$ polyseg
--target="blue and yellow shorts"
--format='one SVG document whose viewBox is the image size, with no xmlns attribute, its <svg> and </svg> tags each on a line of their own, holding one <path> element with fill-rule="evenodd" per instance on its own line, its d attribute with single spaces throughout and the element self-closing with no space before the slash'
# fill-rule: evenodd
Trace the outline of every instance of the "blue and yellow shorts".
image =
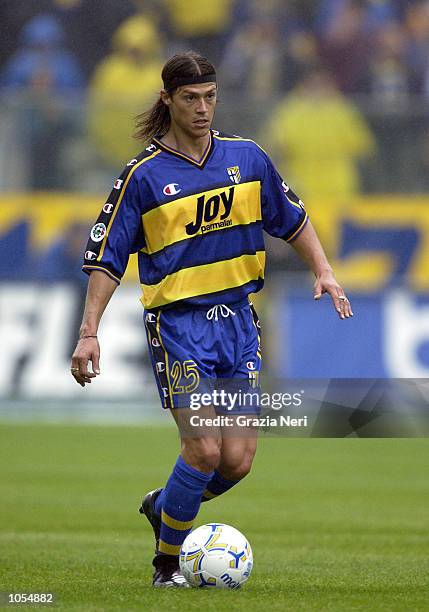
<svg viewBox="0 0 429 612">
<path fill-rule="evenodd" d="M 144 319 L 151 360 L 162 405 L 168 409 L 196 407 L 203 393 L 214 393 L 214 405 L 218 414 L 259 413 L 259 402 L 255 401 L 255 392 L 259 393 L 259 380 L 261 365 L 260 322 L 252 303 L 247 299 L 228 305 L 221 304 L 208 308 L 183 307 L 168 309 L 145 310 Z M 240 390 L 248 395 L 234 395 Z M 249 399 L 252 391 L 254 400 Z M 204 401 L 209 402 L 207 395 Z"/>
</svg>

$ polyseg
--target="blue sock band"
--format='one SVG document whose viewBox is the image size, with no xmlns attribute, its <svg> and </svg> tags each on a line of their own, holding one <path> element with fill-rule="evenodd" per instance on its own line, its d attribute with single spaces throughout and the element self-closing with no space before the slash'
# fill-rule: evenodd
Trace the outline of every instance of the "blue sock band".
<svg viewBox="0 0 429 612">
<path fill-rule="evenodd" d="M 202 499 L 203 502 L 208 501 L 224 493 L 240 482 L 240 480 L 229 480 L 224 477 L 216 470 L 215 470 L 212 478 L 208 484 L 203 494 Z"/>
<path fill-rule="evenodd" d="M 183 541 L 191 530 L 193 522 L 199 510 L 202 495 L 213 476 L 213 472 L 206 474 L 185 463 L 180 455 L 165 487 L 156 500 L 155 511 L 161 515 L 161 531 L 159 545 L 159 552 L 165 554 L 178 555 Z"/>
</svg>

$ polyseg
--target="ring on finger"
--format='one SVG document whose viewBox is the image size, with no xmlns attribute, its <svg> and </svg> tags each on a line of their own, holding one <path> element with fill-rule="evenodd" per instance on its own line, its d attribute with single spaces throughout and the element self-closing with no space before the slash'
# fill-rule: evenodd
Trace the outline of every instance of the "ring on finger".
<svg viewBox="0 0 429 612">
<path fill-rule="evenodd" d="M 344 302 L 348 302 L 348 298 L 345 296 L 338 296 L 338 299 Z"/>
<path fill-rule="evenodd" d="M 74 367 L 70 368 L 71 373 L 72 372 L 76 372 L 79 371 L 79 367 Z"/>
</svg>

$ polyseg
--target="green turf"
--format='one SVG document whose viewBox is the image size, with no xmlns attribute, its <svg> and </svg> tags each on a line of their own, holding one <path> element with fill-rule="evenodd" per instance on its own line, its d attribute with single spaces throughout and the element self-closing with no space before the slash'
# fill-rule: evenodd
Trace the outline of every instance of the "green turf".
<svg viewBox="0 0 429 612">
<path fill-rule="evenodd" d="M 142 492 L 163 483 L 177 454 L 178 440 L 175 431 L 167 428 L 31 425 L 1 425 L 0 540 L 1 591 L 56 593 L 58 610 L 217 610 L 318 610 L 404 610 L 429 610 L 428 557 L 429 496 L 428 491 L 429 439 L 334 439 L 262 439 L 253 474 L 230 494 L 204 505 L 196 523 L 222 521 L 234 525 L 246 534 L 254 549 L 255 569 L 247 586 L 240 591 L 186 590 L 157 592 L 150 587 L 152 542 L 151 530 L 136 511 Z"/>
</svg>

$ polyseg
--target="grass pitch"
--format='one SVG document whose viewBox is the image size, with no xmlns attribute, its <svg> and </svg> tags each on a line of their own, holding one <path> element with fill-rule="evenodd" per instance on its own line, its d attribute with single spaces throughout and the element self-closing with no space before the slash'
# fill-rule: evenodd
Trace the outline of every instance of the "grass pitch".
<svg viewBox="0 0 429 612">
<path fill-rule="evenodd" d="M 249 583 L 240 591 L 191 590 L 155 591 L 151 588 L 152 533 L 146 521 L 137 511 L 142 494 L 164 482 L 179 450 L 176 430 L 164 427 L 116 427 L 39 425 L 3 425 L 0 429 L 1 440 L 0 521 L 0 590 L 15 592 L 54 592 L 58 610 L 187 610 L 259 610 L 372 610 L 429 610 L 428 555 L 429 496 L 428 491 L 429 439 L 262 439 L 252 475 L 223 497 L 204 504 L 196 524 L 214 521 L 230 523 L 245 533 L 254 549 L 255 567 Z"/>
</svg>

